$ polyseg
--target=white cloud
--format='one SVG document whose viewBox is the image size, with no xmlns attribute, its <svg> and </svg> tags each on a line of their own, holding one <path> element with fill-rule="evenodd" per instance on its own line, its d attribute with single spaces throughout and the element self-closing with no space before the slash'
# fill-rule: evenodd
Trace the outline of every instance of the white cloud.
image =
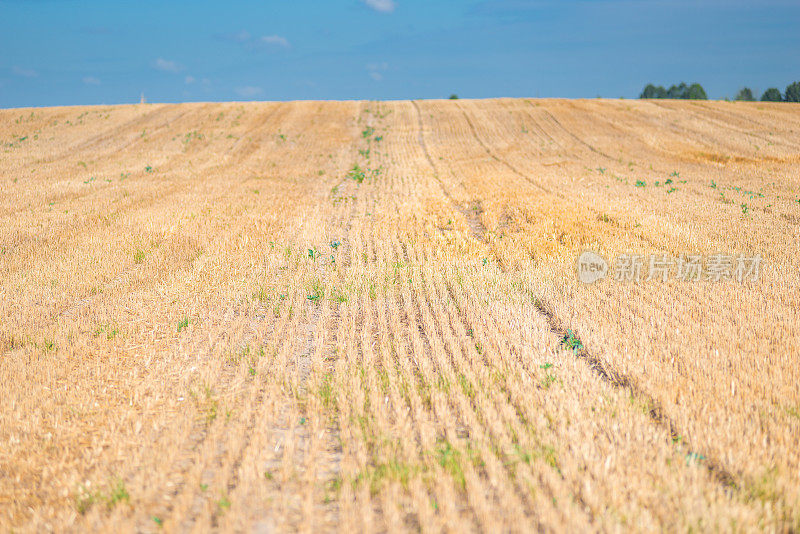
<svg viewBox="0 0 800 534">
<path fill-rule="evenodd" d="M 263 93 L 263 89 L 259 87 L 253 86 L 246 86 L 242 87 L 236 88 L 235 92 L 240 96 L 247 98 L 251 98 Z"/>
<path fill-rule="evenodd" d="M 289 47 L 290 45 L 289 41 L 284 37 L 276 35 L 271 35 L 269 36 L 262 36 L 261 41 L 266 44 L 276 45 L 284 47 Z"/>
<path fill-rule="evenodd" d="M 233 41 L 234 40 L 238 42 L 244 42 L 249 40 L 251 36 L 249 32 L 245 30 L 242 30 L 237 33 L 233 35 L 232 34 Z"/>
<path fill-rule="evenodd" d="M 152 66 L 157 70 L 165 72 L 178 73 L 183 67 L 175 61 L 166 60 L 162 58 L 157 58 Z"/>
<path fill-rule="evenodd" d="M 87 85 L 100 85 L 101 81 L 97 78 L 92 76 L 87 76 L 82 78 L 83 83 Z"/>
<path fill-rule="evenodd" d="M 394 11 L 396 7 L 396 3 L 392 0 L 362 0 L 364 4 L 373 9 L 380 12 L 385 13 L 390 13 Z"/>
<path fill-rule="evenodd" d="M 250 41 L 252 36 L 246 29 L 242 29 L 237 32 L 233 33 L 229 33 L 217 34 L 214 36 L 225 41 L 242 44 Z"/>
<path fill-rule="evenodd" d="M 38 72 L 33 69 L 29 69 L 23 68 L 16 66 L 12 68 L 13 73 L 18 76 L 30 78 L 38 76 Z"/>
<path fill-rule="evenodd" d="M 387 71 L 389 67 L 388 63 L 384 62 L 379 63 L 371 63 L 366 65 L 366 69 L 373 80 L 378 81 L 383 81 L 383 76 L 382 72 Z"/>
<path fill-rule="evenodd" d="M 193 76 L 189 75 L 185 77 L 185 82 L 188 86 L 188 84 L 193 84 L 196 80 Z"/>
</svg>

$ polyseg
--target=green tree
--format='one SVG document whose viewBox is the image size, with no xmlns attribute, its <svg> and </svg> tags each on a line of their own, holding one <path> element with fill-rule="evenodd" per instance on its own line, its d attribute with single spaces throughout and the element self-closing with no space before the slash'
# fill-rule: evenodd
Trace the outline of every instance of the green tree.
<svg viewBox="0 0 800 534">
<path fill-rule="evenodd" d="M 449 99 L 454 100 L 459 99 L 458 95 L 456 94 L 451 94 L 449 97 Z"/>
<path fill-rule="evenodd" d="M 646 85 L 639 98 L 655 98 L 678 99 L 683 99 L 706 100 L 707 96 L 705 91 L 701 85 L 696 82 L 689 86 L 684 82 L 679 84 L 670 86 L 668 90 L 661 86 L 656 86 L 652 84 Z"/>
<path fill-rule="evenodd" d="M 736 101 L 755 101 L 752 90 L 747 87 L 743 87 L 745 88 L 740 89 L 737 94 L 735 98 Z"/>
<path fill-rule="evenodd" d="M 786 89 L 784 95 L 784 100 L 787 102 L 800 102 L 800 81 L 796 81 L 789 85 Z"/>
<path fill-rule="evenodd" d="M 698 83 L 694 83 L 690 86 L 689 86 L 685 94 L 684 98 L 688 99 L 697 100 L 707 100 L 707 96 L 705 91 L 702 86 Z"/>
<path fill-rule="evenodd" d="M 769 102 L 782 102 L 783 98 L 781 93 L 779 89 L 775 88 L 768 88 L 763 94 L 760 101 Z"/>
<path fill-rule="evenodd" d="M 672 99 L 686 99 L 688 89 L 687 85 L 683 82 L 678 85 L 672 85 L 667 91 L 667 98 Z"/>
<path fill-rule="evenodd" d="M 643 99 L 653 99 L 666 98 L 667 92 L 663 86 L 656 86 L 652 84 L 647 84 L 638 98 Z"/>
</svg>

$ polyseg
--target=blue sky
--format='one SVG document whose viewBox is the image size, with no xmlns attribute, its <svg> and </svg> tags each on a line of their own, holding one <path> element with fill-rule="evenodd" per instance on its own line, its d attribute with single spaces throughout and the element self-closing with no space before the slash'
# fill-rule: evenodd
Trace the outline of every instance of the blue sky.
<svg viewBox="0 0 800 534">
<path fill-rule="evenodd" d="M 254 1 L 0 0 L 0 107 L 136 103 L 142 92 L 150 102 L 257 100 L 443 98 L 455 93 L 462 97 L 636 97 L 646 83 L 701 82 L 712 99 L 733 96 L 740 86 L 750 86 L 759 94 L 770 85 L 782 89 L 800 77 L 800 0 L 625 0 L 406 0 Z"/>
</svg>

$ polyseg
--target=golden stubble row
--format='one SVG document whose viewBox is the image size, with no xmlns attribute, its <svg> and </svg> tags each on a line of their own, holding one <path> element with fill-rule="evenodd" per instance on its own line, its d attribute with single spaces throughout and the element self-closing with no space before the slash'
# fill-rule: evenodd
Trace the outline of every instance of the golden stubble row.
<svg viewBox="0 0 800 534">
<path fill-rule="evenodd" d="M 5 240 L 20 252 L 0 257 L 4 277 L 2 383 L 4 403 L 0 440 L 7 442 L 0 479 L 1 524 L 29 529 L 242 530 L 547 530 L 782 529 L 797 521 L 791 443 L 798 430 L 791 413 L 793 373 L 792 256 L 777 240 L 763 252 L 775 263 L 763 286 L 604 285 L 585 288 L 574 279 L 574 261 L 583 246 L 614 253 L 628 246 L 673 251 L 709 240 L 733 247 L 772 244 L 766 229 L 792 229 L 786 184 L 796 153 L 778 111 L 752 112 L 754 120 L 782 134 L 766 149 L 781 198 L 749 219 L 731 220 L 732 208 L 692 181 L 673 194 L 638 189 L 611 176 L 653 164 L 656 174 L 679 164 L 683 177 L 712 164 L 645 148 L 638 135 L 711 131 L 717 152 L 740 158 L 730 165 L 750 165 L 746 136 L 719 135 L 710 125 L 729 116 L 730 127 L 745 128 L 739 109 L 653 110 L 651 104 L 500 100 L 483 102 L 230 104 L 92 109 L 72 126 L 84 109 L 45 110 L 32 120 L 42 142 L 3 151 L 3 179 L 19 175 L 4 199 Z M 577 331 L 591 353 L 636 382 L 636 390 L 614 387 L 565 347 L 537 306 L 537 299 L 551 307 L 558 322 Z M 679 440 L 653 418 L 643 392 L 655 399 L 686 436 Z M 733 473 L 741 487 L 727 489 L 708 468 L 706 454 Z M 360 184 L 346 176 L 354 165 L 382 172 Z M 753 327 L 738 324 L 740 307 L 763 310 Z M 3 135 L 18 132 L 12 111 L 3 111 Z M 711 167 L 734 184 L 743 171 Z M 99 182 L 113 172 L 132 174 L 119 182 Z M 772 389 L 751 377 L 756 371 L 771 379 Z M 725 209 L 717 222 L 708 214 L 718 205 Z M 15 204 L 9 195 L 23 190 L 25 202 Z M 112 497 L 121 481 L 128 497 Z M 723 397 L 733 383 L 737 397 Z"/>
<path fill-rule="evenodd" d="M 552 138 L 569 129 L 575 136 L 572 172 L 579 176 L 581 163 L 587 176 L 577 180 L 559 166 L 542 169 L 539 158 L 524 158 L 526 151 L 492 138 L 492 126 L 505 120 L 488 121 L 479 105 L 469 104 L 482 120 L 467 120 L 462 110 L 434 103 L 427 110 L 440 108 L 430 124 L 461 122 L 460 141 L 442 139 L 430 144 L 434 162 L 439 154 L 451 153 L 450 142 L 464 147 L 464 159 L 449 158 L 439 175 L 459 176 L 469 185 L 463 197 L 481 198 L 486 236 L 505 265 L 532 270 L 539 280 L 534 292 L 553 307 L 560 321 L 578 331 L 590 349 L 657 399 L 684 432 L 683 437 L 737 474 L 749 499 L 774 505 L 790 524 L 796 523 L 798 460 L 794 444 L 800 434 L 797 412 L 797 351 L 796 254 L 789 244 L 797 233 L 795 192 L 797 152 L 790 125 L 776 121 L 767 128 L 779 133 L 780 156 L 765 156 L 761 165 L 701 166 L 685 168 L 682 161 L 673 158 L 676 186 L 686 177 L 691 196 L 677 190 L 672 196 L 652 186 L 637 188 L 630 183 L 624 196 L 612 190 L 622 187 L 612 174 L 620 171 L 603 154 L 625 149 L 621 161 L 635 161 L 634 168 L 646 168 L 645 161 L 665 159 L 656 148 L 643 154 L 615 141 L 584 108 L 581 123 L 566 115 L 552 129 Z M 586 287 L 567 274 L 574 269 L 577 256 L 584 249 L 595 249 L 610 258 L 619 253 L 683 253 L 727 251 L 761 255 L 765 265 L 757 284 L 720 283 L 619 285 L 612 282 Z M 740 176 L 761 177 L 759 205 L 749 216 L 705 192 L 724 183 L 741 184 Z M 487 155 L 477 170 L 472 159 L 482 152 Z M 506 182 L 485 180 L 486 174 L 506 177 Z M 596 105 L 582 102 L 563 106 L 586 108 Z M 645 197 L 632 208 L 630 200 L 634 195 Z M 745 132 L 727 138 L 739 141 L 750 134 Z M 729 196 L 748 185 L 727 188 Z M 636 145 L 636 137 L 628 133 L 623 139 Z M 609 166 L 600 174 L 596 163 Z M 794 108 L 785 108 L 789 119 Z M 434 140 L 439 129 L 431 127 Z M 650 103 L 634 103 L 640 109 Z"/>
</svg>

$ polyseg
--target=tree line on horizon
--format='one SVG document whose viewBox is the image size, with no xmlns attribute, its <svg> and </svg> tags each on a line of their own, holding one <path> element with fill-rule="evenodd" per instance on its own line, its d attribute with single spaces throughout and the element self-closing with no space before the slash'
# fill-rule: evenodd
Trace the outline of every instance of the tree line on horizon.
<svg viewBox="0 0 800 534">
<path fill-rule="evenodd" d="M 698 82 L 690 85 L 682 82 L 678 85 L 673 85 L 666 89 L 662 86 L 657 86 L 650 83 L 645 86 L 639 97 L 641 99 L 678 99 L 707 100 L 706 92 Z M 760 100 L 766 102 L 800 102 L 800 80 L 788 85 L 783 95 L 778 88 L 769 88 L 762 95 Z M 757 101 L 750 87 L 742 87 L 735 96 L 734 101 Z"/>
</svg>

